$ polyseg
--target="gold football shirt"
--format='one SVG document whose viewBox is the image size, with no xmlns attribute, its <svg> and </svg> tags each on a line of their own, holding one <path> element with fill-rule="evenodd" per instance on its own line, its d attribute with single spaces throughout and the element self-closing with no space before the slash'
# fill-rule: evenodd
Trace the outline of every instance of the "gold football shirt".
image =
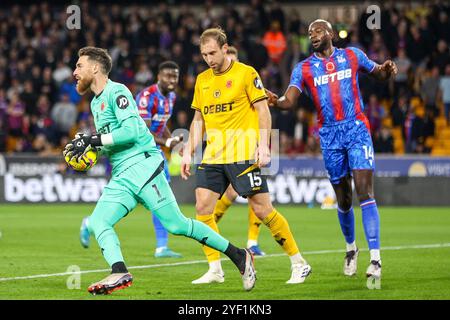
<svg viewBox="0 0 450 320">
<path fill-rule="evenodd" d="M 239 62 L 232 61 L 228 69 L 221 73 L 215 74 L 211 68 L 198 75 L 196 81 L 192 107 L 201 112 L 204 120 L 207 140 L 207 144 L 202 163 L 211 164 L 224 164 L 254 159 L 256 147 L 259 140 L 259 124 L 257 111 L 253 108 L 253 103 L 267 98 L 262 82 L 258 74 L 254 68 Z"/>
</svg>

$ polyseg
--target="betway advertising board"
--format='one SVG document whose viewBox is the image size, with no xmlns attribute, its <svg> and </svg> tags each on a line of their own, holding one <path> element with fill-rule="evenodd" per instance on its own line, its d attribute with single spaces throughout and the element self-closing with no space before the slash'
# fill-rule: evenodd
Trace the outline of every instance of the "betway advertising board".
<svg viewBox="0 0 450 320">
<path fill-rule="evenodd" d="M 70 202 L 74 203 L 83 202 L 96 202 L 99 198 L 104 187 L 108 183 L 107 170 L 107 165 L 103 162 L 99 163 L 87 173 L 76 173 L 68 169 L 66 164 L 61 158 L 55 157 L 38 157 L 22 156 L 16 157 L 4 156 L 0 156 L 0 201 L 4 203 L 51 203 Z"/>
<path fill-rule="evenodd" d="M 97 201 L 109 179 L 110 168 L 106 160 L 101 160 L 90 170 L 86 173 L 78 173 L 67 170 L 67 166 L 61 157 L 13 156 L 0 155 L 0 203 L 91 203 Z M 321 158 L 280 158 L 277 166 L 278 170 L 267 179 L 272 200 L 276 203 L 283 204 L 313 204 L 322 203 L 325 198 L 334 196 L 333 189 L 328 179 Z M 388 157 L 376 159 L 376 168 L 375 190 L 377 197 L 389 199 L 381 194 L 393 189 L 399 185 L 408 187 L 404 193 L 412 193 L 416 189 L 420 190 L 421 181 L 429 183 L 430 179 L 440 179 L 445 182 L 450 180 L 450 158 L 407 157 L 403 158 Z M 195 175 L 187 181 L 183 181 L 180 177 L 173 177 L 171 185 L 179 203 L 194 203 Z M 390 197 L 387 204 L 402 204 L 397 203 L 400 196 Z M 243 198 L 238 198 L 237 202 L 245 202 Z"/>
</svg>

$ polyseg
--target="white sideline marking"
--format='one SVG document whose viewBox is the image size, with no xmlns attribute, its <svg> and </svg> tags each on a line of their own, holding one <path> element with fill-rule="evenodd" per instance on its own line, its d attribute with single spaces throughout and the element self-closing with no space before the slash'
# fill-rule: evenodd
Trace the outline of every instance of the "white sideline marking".
<svg viewBox="0 0 450 320">
<path fill-rule="evenodd" d="M 103 272 L 110 272 L 110 269 L 99 269 L 95 270 L 89 270 L 77 272 L 68 272 L 49 274 L 44 274 L 27 276 L 17 277 L 4 278 L 0 278 L 0 282 L 16 280 L 23 280 L 41 278 L 55 277 L 60 276 L 68 276 L 78 274 L 98 273 Z M 400 246 L 382 247 L 381 251 L 403 250 L 412 249 L 422 249 L 443 248 L 450 247 L 450 243 L 443 243 L 439 244 L 414 245 L 410 246 Z M 161 264 L 157 264 L 138 266 L 133 266 L 127 268 L 129 269 L 144 269 L 164 267 L 168 267 L 193 264 L 206 263 L 206 260 L 193 260 L 191 261 L 186 261 L 182 262 Z M 301 253 L 304 255 L 312 255 L 334 253 L 343 253 L 346 251 L 342 249 L 343 250 L 329 250 L 309 251 L 305 251 Z M 255 259 L 261 259 L 282 256 L 286 256 L 283 252 L 282 254 L 270 254 L 263 256 L 256 256 Z M 227 258 L 223 258 L 222 261 L 226 261 L 230 259 Z M 368 249 L 360 249 L 360 251 L 368 251 Z"/>
</svg>

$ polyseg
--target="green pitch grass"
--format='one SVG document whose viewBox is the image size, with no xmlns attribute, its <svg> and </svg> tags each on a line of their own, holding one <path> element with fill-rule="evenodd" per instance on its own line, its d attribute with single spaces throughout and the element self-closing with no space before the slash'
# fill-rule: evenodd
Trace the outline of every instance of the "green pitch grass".
<svg viewBox="0 0 450 320">
<path fill-rule="evenodd" d="M 263 226 L 260 237 L 260 245 L 269 256 L 256 260 L 258 281 L 252 292 L 243 291 L 240 275 L 229 260 L 222 262 L 227 280 L 222 284 L 192 286 L 191 281 L 202 275 L 207 269 L 207 264 L 199 244 L 188 238 L 171 236 L 169 244 L 172 249 L 183 254 L 183 259 L 157 259 L 153 257 L 155 239 L 150 215 L 141 206 L 116 225 L 127 266 L 148 266 L 130 270 L 134 277 L 134 284 L 129 288 L 117 291 L 108 296 L 91 296 L 86 290 L 88 285 L 105 277 L 109 272 L 89 272 L 80 275 L 80 289 L 69 289 L 68 284 L 76 287 L 76 276 L 62 275 L 48 275 L 73 271 L 69 266 L 78 266 L 83 272 L 108 268 L 95 241 L 89 249 L 81 248 L 78 238 L 79 226 L 82 217 L 91 212 L 94 205 L 1 205 L 0 210 L 0 299 L 107 299 L 238 300 L 361 299 L 450 299 L 450 208 L 380 208 L 382 247 L 388 248 L 382 252 L 383 276 L 380 290 L 369 290 L 366 285 L 365 271 L 370 259 L 367 250 L 360 252 L 358 264 L 359 268 L 357 276 L 349 278 L 342 274 L 344 252 L 337 252 L 345 248 L 334 210 L 309 209 L 305 207 L 285 206 L 278 207 L 288 220 L 301 250 L 313 269 L 313 273 L 303 285 L 285 285 L 290 275 L 289 257 L 281 255 L 282 251 L 271 237 L 269 231 Z M 247 208 L 243 206 L 232 206 L 219 225 L 222 233 L 236 245 L 245 246 L 247 231 Z M 361 249 L 367 249 L 361 221 L 360 208 L 356 210 L 357 243 Z M 194 217 L 194 206 L 183 206 L 182 210 L 188 217 Z M 13 280 L 9 278 L 36 276 L 42 277 Z M 421 248 L 420 245 L 431 245 L 446 244 L 442 246 Z"/>
</svg>

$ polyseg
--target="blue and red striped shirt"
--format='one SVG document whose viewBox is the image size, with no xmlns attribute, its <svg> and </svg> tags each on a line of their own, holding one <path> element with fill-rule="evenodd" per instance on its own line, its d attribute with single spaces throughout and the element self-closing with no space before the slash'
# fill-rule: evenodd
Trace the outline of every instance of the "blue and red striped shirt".
<svg viewBox="0 0 450 320">
<path fill-rule="evenodd" d="M 306 90 L 307 94 L 311 97 L 317 110 L 318 121 L 319 125 L 332 125 L 342 121 L 356 119 L 365 120 L 363 113 L 364 107 L 358 83 L 358 71 L 372 72 L 377 64 L 368 58 L 364 52 L 357 48 L 353 47 L 343 49 L 335 48 L 333 52 L 329 58 L 319 58 L 314 54 L 297 64 L 292 73 L 289 86 L 294 86 L 301 91 Z"/>
<path fill-rule="evenodd" d="M 137 104 L 140 116 L 145 120 L 151 120 L 151 123 L 149 127 L 150 131 L 157 135 L 162 135 L 171 116 L 173 111 L 173 107 L 176 99 L 176 95 L 174 91 L 168 93 L 167 97 L 162 94 L 159 89 L 156 83 L 140 91 L 136 97 L 136 104 Z"/>
</svg>

